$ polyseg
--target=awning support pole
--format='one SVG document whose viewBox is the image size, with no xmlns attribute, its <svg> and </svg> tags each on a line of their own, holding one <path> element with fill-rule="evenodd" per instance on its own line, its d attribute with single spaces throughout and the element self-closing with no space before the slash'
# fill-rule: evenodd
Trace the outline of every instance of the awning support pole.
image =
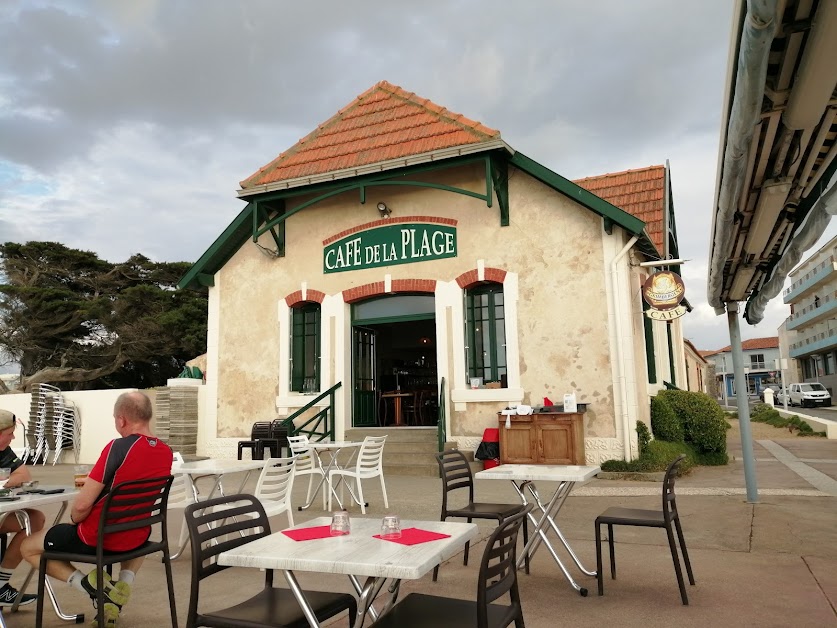
<svg viewBox="0 0 837 628">
<path fill-rule="evenodd" d="M 738 411 L 746 487 L 747 500 L 750 504 L 759 502 L 751 431 L 747 381 L 744 371 L 742 343 L 738 315 L 738 302 L 727 303 L 727 312 L 733 368 L 734 379 L 736 387 L 736 399 Z"/>
</svg>

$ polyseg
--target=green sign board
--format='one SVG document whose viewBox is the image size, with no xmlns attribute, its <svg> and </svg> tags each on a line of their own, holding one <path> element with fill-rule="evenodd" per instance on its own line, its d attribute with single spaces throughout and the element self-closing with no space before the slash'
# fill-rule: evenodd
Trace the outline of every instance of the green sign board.
<svg viewBox="0 0 837 628">
<path fill-rule="evenodd" d="M 324 249 L 324 273 L 331 273 L 456 257 L 456 228 L 452 226 L 426 223 L 401 223 L 372 229 L 351 235 L 327 245 Z"/>
</svg>

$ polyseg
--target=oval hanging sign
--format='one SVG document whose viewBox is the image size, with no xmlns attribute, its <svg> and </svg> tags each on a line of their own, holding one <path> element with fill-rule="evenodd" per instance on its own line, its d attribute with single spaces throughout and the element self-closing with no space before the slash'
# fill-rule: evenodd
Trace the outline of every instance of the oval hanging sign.
<svg viewBox="0 0 837 628">
<path fill-rule="evenodd" d="M 323 270 L 324 274 L 385 266 L 420 262 L 453 257 L 457 256 L 456 228 L 452 226 L 426 223 L 403 223 L 366 230 L 346 237 L 330 244 L 324 248 L 324 265 Z"/>
<path fill-rule="evenodd" d="M 660 271 L 650 276 L 643 285 L 642 292 L 644 299 L 649 306 L 659 311 L 663 311 L 675 309 L 680 303 L 685 295 L 685 286 L 680 276 L 674 272 L 668 271 Z"/>
</svg>

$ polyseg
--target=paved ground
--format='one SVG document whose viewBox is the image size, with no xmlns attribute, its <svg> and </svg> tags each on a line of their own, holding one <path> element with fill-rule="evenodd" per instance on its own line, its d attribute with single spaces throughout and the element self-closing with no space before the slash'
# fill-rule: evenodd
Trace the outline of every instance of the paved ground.
<svg viewBox="0 0 837 628">
<path fill-rule="evenodd" d="M 626 528 L 617 530 L 618 580 L 605 580 L 605 596 L 595 596 L 595 580 L 571 570 L 592 592 L 584 599 L 571 589 L 545 550 L 535 556 L 531 575 L 520 574 L 520 588 L 527 627 L 536 628 L 569 625 L 576 627 L 627 626 L 837 626 L 837 441 L 792 436 L 783 430 L 753 423 L 760 502 L 746 503 L 737 425 L 729 432 L 729 446 L 733 461 L 725 468 L 700 468 L 677 482 L 678 501 L 697 584 L 689 589 L 690 606 L 682 607 L 663 531 Z M 595 566 L 593 519 L 610 505 L 659 508 L 660 485 L 654 483 L 595 480 L 577 489 L 562 511 L 559 523 L 588 569 Z M 134 597 L 124 611 L 120 627 L 168 626 L 162 564 L 148 559 L 138 577 Z M 437 519 L 441 486 L 437 478 L 387 477 L 390 510 L 404 518 Z M 478 565 L 475 559 L 465 568 L 457 556 L 442 567 L 438 584 L 429 578 L 401 584 L 403 592 L 417 591 L 453 597 L 474 598 Z M 247 595 L 260 585 L 262 575 L 254 570 L 227 570 L 206 582 L 206 607 L 224 606 Z M 174 564 L 179 619 L 184 626 L 189 594 L 189 552 Z M 478 481 L 477 498 L 486 501 L 515 501 L 513 490 L 503 482 Z M 345 577 L 299 574 L 303 586 L 325 590 L 350 590 Z M 92 613 L 89 601 L 63 583 L 56 583 L 56 591 L 68 611 Z M 72 466 L 36 467 L 32 474 L 46 482 L 70 482 Z M 10 628 L 34 626 L 34 609 L 29 607 L 6 619 Z M 369 517 L 378 518 L 385 512 L 374 482 L 368 483 Z M 318 510 L 297 514 L 298 523 L 323 514 Z M 64 626 L 48 608 L 46 626 Z M 304 485 L 295 489 L 294 503 L 302 503 Z M 170 521 L 172 537 L 179 531 L 180 518 Z M 481 539 L 488 536 L 491 526 L 481 524 Z M 285 518 L 274 519 L 276 530 L 285 526 Z M 471 553 L 478 558 L 484 546 L 481 542 Z M 542 495 L 551 493 L 550 486 L 540 486 Z M 345 619 L 336 621 L 336 626 L 347 626 Z M 20 584 L 23 570 L 12 581 Z"/>
</svg>

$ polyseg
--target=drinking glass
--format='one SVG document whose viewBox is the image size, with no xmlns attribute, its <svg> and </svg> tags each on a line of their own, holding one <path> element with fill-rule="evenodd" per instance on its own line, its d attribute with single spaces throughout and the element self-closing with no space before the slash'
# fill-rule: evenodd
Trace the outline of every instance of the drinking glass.
<svg viewBox="0 0 837 628">
<path fill-rule="evenodd" d="M 350 526 L 350 521 L 348 512 L 344 511 L 338 511 L 333 513 L 332 521 L 330 527 L 330 532 L 331 536 L 341 536 L 350 534 L 351 527 Z"/>
<path fill-rule="evenodd" d="M 87 477 L 89 473 L 89 467 L 86 465 L 76 465 L 74 469 L 74 484 L 76 488 L 80 488 L 84 486 Z"/>
<path fill-rule="evenodd" d="M 400 519 L 398 515 L 387 515 L 383 517 L 381 528 L 381 539 L 400 539 L 402 534 L 401 529 Z"/>
<path fill-rule="evenodd" d="M 0 489 L 4 486 L 8 480 L 11 474 L 11 468 L 0 468 Z"/>
</svg>

